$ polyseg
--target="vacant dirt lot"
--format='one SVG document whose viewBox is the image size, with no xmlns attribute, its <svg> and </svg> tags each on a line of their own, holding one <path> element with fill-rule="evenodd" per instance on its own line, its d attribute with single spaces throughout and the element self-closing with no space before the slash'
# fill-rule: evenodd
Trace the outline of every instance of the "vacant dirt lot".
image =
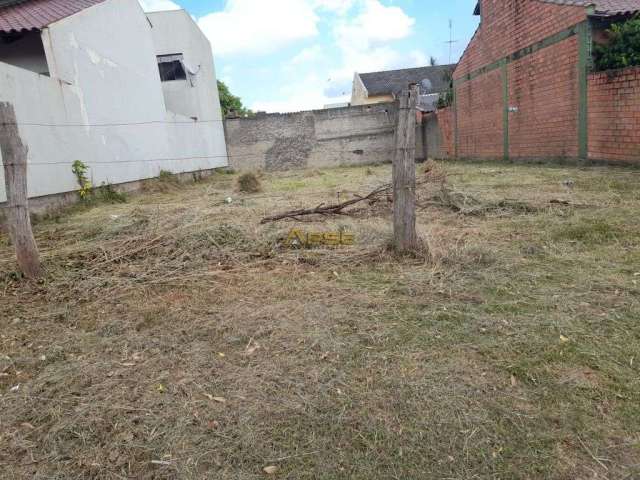
<svg viewBox="0 0 640 480">
<path fill-rule="evenodd" d="M 164 177 L 149 191 L 122 204 L 97 204 L 37 224 L 36 234 L 48 275 L 36 285 L 19 279 L 7 237 L 0 238 L 0 477 L 10 479 L 243 479 L 629 479 L 640 478 L 640 171 L 456 163 L 442 164 L 426 175 L 420 166 L 418 177 L 429 181 L 420 190 L 419 231 L 430 248 L 430 258 L 395 258 L 385 249 L 391 234 L 389 204 L 366 205 L 350 216 L 260 225 L 261 217 L 291 208 L 349 199 L 389 181 L 390 166 L 264 175 L 261 193 L 241 194 L 236 189 L 237 175 L 220 174 L 200 183 L 183 187 Z M 344 230 L 356 234 L 356 246 L 292 251 L 278 245 L 293 225 L 309 230 Z"/>
</svg>

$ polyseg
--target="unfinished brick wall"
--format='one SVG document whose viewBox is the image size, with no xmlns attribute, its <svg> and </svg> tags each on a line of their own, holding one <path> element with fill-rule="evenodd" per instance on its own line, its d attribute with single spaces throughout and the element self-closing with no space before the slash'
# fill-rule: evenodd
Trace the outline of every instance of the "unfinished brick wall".
<svg viewBox="0 0 640 480">
<path fill-rule="evenodd" d="M 503 96 L 500 70 L 495 70 L 459 86 L 456 91 L 457 127 L 458 131 L 457 138 L 458 144 L 457 155 L 462 158 L 500 158 L 503 154 Z"/>
<path fill-rule="evenodd" d="M 578 63 L 578 42 L 575 36 L 556 45 L 539 51 L 510 64 L 508 70 L 509 94 L 509 106 L 517 108 L 517 112 L 509 112 L 509 156 L 513 158 L 527 159 L 578 158 L 578 112 L 579 96 L 577 63 Z"/>
<path fill-rule="evenodd" d="M 482 20 L 478 29 L 466 50 L 455 71 L 454 78 L 459 78 L 496 60 L 534 43 L 542 40 L 555 33 L 585 20 L 587 16 L 585 8 L 573 6 L 564 6 L 544 3 L 537 0 L 481 0 Z"/>
<path fill-rule="evenodd" d="M 640 66 L 626 69 L 589 75 L 588 85 L 589 99 L 588 105 L 589 111 L 589 158 L 593 160 L 605 160 L 626 163 L 640 163 Z"/>
<path fill-rule="evenodd" d="M 458 156 L 472 158 L 502 158 L 504 154 L 504 118 L 505 106 L 517 111 L 509 112 L 509 156 L 513 158 L 554 158 L 576 157 L 578 153 L 577 131 L 578 127 L 578 39 L 573 36 L 516 60 L 511 59 L 506 68 L 508 90 L 507 105 L 505 105 L 504 72 L 496 63 L 508 56 L 586 20 L 587 13 L 584 7 L 555 5 L 533 0 L 481 0 L 482 22 L 454 72 L 456 84 Z M 492 67 L 485 73 L 481 73 L 471 80 L 465 77 L 487 66 Z"/>
<path fill-rule="evenodd" d="M 455 156 L 454 137 L 454 126 L 453 109 L 450 107 L 441 109 L 436 112 L 437 123 L 440 130 L 441 138 L 440 158 L 451 158 Z"/>
</svg>

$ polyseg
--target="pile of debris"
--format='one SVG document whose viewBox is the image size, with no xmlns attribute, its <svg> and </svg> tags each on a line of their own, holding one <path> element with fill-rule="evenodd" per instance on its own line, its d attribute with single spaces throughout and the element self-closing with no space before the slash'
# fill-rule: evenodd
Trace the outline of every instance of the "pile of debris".
<svg viewBox="0 0 640 480">
<path fill-rule="evenodd" d="M 496 202 L 482 201 L 471 195 L 457 190 L 449 184 L 446 173 L 433 162 L 429 161 L 425 166 L 424 173 L 416 183 L 416 204 L 418 208 L 425 209 L 431 207 L 442 208 L 468 216 L 479 216 L 492 213 L 499 214 L 527 214 L 539 212 L 541 207 L 533 205 L 514 199 L 503 199 Z M 341 203 L 327 205 L 323 203 L 315 207 L 296 209 L 263 218 L 260 223 L 264 224 L 287 219 L 298 221 L 305 221 L 303 217 L 313 216 L 325 217 L 339 215 L 354 215 L 363 210 L 354 207 L 374 208 L 384 202 L 390 207 L 393 203 L 393 189 L 392 184 L 385 184 L 364 195 L 354 194 L 354 198 Z M 569 205 L 565 203 L 554 202 L 558 205 Z"/>
</svg>

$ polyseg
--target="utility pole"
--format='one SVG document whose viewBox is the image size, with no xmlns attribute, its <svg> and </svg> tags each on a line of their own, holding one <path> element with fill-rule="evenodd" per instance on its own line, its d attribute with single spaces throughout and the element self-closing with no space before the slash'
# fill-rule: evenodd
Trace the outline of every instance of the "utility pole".
<svg viewBox="0 0 640 480">
<path fill-rule="evenodd" d="M 416 176 L 415 157 L 416 135 L 416 109 L 420 92 L 417 84 L 411 84 L 408 90 L 403 90 L 400 100 L 396 133 L 396 148 L 393 169 L 394 247 L 397 252 L 404 253 L 418 250 L 420 244 L 416 230 L 416 211 L 415 198 Z"/>
<path fill-rule="evenodd" d="M 3 162 L 7 201 L 7 221 L 11 240 L 14 245 L 18 264 L 25 277 L 35 279 L 42 275 L 42 271 L 37 246 L 33 235 L 28 206 L 27 171 L 27 157 L 28 149 L 22 142 L 18 128 L 14 109 L 12 104 L 7 102 L 0 102 L 0 150 Z"/>
</svg>

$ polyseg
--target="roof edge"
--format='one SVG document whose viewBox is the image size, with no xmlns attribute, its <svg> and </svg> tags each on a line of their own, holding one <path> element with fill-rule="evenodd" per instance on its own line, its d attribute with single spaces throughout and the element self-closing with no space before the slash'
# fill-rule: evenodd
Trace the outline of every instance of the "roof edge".
<svg viewBox="0 0 640 480">
<path fill-rule="evenodd" d="M 564 3 L 558 0 L 536 0 L 542 3 L 565 7 L 573 7 L 587 9 L 587 16 L 592 17 L 599 17 L 603 18 L 619 16 L 625 16 L 637 14 L 640 10 L 640 5 L 636 8 L 619 8 L 611 10 L 603 10 L 605 9 L 598 10 L 598 0 L 592 0 L 581 4 L 577 4 L 568 2 Z"/>
<path fill-rule="evenodd" d="M 18 30 L 14 29 L 8 30 L 1 30 L 0 28 L 0 35 L 7 35 L 22 34 L 35 32 L 37 33 L 42 32 L 43 29 L 37 28 L 32 28 L 30 29 L 25 28 Z"/>
<path fill-rule="evenodd" d="M 355 79 L 359 82 L 363 89 L 366 94 L 367 98 L 369 98 L 369 92 L 360 75 L 360 73 L 356 72 L 355 75 Z"/>
<path fill-rule="evenodd" d="M 359 76 L 364 75 L 382 74 L 383 73 L 397 72 L 411 70 L 415 70 L 427 68 L 440 68 L 451 67 L 455 68 L 457 65 L 456 63 L 451 63 L 453 64 L 433 65 L 435 66 L 429 65 L 415 67 L 401 68 L 397 69 L 385 70 L 370 72 L 366 72 L 358 73 Z"/>
</svg>

